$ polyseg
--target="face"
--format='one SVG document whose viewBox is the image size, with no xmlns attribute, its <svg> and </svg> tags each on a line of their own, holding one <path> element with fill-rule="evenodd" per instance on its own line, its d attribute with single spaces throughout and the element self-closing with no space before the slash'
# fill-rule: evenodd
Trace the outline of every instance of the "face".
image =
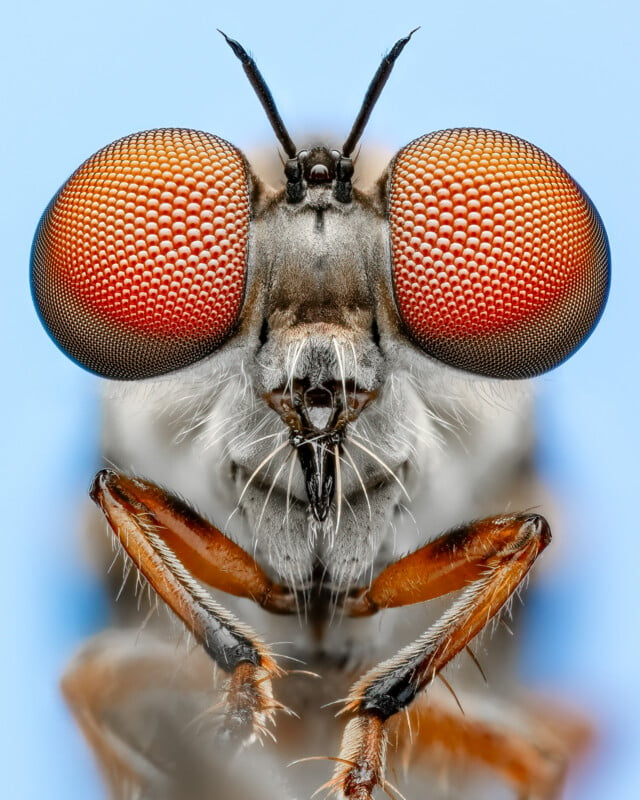
<svg viewBox="0 0 640 800">
<path fill-rule="evenodd" d="M 425 136 L 399 151 L 373 192 L 362 194 L 340 177 L 341 155 L 322 147 L 301 151 L 288 163 L 296 166 L 284 192 L 269 192 L 251 172 L 241 152 L 217 137 L 192 131 L 168 130 L 132 135 L 100 151 L 75 173 L 45 212 L 34 245 L 34 290 L 43 320 L 58 343 L 81 364 L 107 377 L 126 380 L 153 379 L 167 372 L 183 384 L 187 370 L 216 375 L 223 361 L 243 370 L 250 383 L 245 410 L 236 424 L 238 437 L 264 425 L 274 437 L 253 451 L 229 447 L 229 470 L 241 485 L 257 470 L 251 481 L 264 492 L 244 491 L 242 509 L 253 523 L 272 519 L 267 559 L 286 580 L 308 582 L 316 559 L 323 559 L 331 583 L 350 582 L 373 565 L 382 542 L 374 530 L 386 530 L 402 495 L 401 477 L 409 468 L 410 443 L 389 420 L 411 425 L 414 403 L 393 390 L 394 378 L 414 372 L 434 396 L 441 365 L 494 378 L 524 378 L 555 366 L 581 344 L 599 317 L 608 286 L 608 251 L 600 221 L 587 197 L 555 161 L 534 146 L 506 134 L 462 128 Z M 306 547 L 304 556 L 275 520 L 279 513 L 294 529 L 309 528 L 311 538 L 332 541 L 329 553 Z M 357 436 L 357 420 L 365 409 L 369 428 L 375 430 L 386 456 L 381 462 Z M 376 526 L 360 524 L 372 510 Z M 268 456 L 283 446 L 274 465 Z M 286 573 L 293 547 L 295 567 Z"/>
</svg>

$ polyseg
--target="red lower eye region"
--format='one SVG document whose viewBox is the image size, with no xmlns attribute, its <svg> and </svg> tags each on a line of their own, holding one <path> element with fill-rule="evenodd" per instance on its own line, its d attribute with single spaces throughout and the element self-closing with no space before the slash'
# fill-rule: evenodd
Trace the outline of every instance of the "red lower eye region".
<svg viewBox="0 0 640 800">
<path fill-rule="evenodd" d="M 426 352 L 450 365 L 491 377 L 522 378 L 545 372 L 569 356 L 590 334 L 603 308 L 609 284 L 609 259 L 606 235 L 593 205 L 572 178 L 548 155 L 528 142 L 504 133 L 478 129 L 453 129 L 422 136 L 400 151 L 393 164 L 389 200 L 394 285 L 398 308 L 407 332 Z"/>
<path fill-rule="evenodd" d="M 210 353 L 228 337 L 238 317 L 244 296 L 249 222 L 249 188 L 244 159 L 232 145 L 210 134 L 184 129 L 162 129 L 133 134 L 102 149 L 80 167 L 58 193 L 43 217 L 34 242 L 32 268 L 34 295 L 43 321 L 61 348 L 88 369 L 110 378 L 131 379 L 162 374 L 190 364 Z"/>
</svg>

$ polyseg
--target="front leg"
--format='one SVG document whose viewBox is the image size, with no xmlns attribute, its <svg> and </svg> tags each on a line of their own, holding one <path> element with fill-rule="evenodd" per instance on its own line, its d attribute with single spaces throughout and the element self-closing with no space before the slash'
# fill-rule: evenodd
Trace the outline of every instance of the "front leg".
<svg viewBox="0 0 640 800">
<path fill-rule="evenodd" d="M 243 624 L 202 589 L 197 580 L 234 595 L 251 598 L 268 610 L 278 613 L 295 613 L 295 597 L 287 588 L 272 582 L 251 556 L 213 526 L 200 517 L 183 502 L 151 483 L 103 469 L 96 477 L 91 490 L 92 499 L 99 505 L 115 535 L 141 574 L 157 594 L 162 598 L 220 667 L 229 674 L 225 694 L 223 732 L 232 738 L 248 741 L 264 732 L 275 711 L 281 707 L 273 697 L 271 680 L 282 674 L 268 648 L 249 627 Z"/>
<path fill-rule="evenodd" d="M 419 692 L 426 688 L 443 668 L 477 635 L 512 595 L 550 539 L 549 526 L 540 515 L 528 514 L 496 517 L 472 523 L 445 534 L 427 545 L 386 568 L 374 581 L 368 590 L 362 590 L 349 600 L 346 611 L 355 617 L 371 614 L 382 608 L 396 607 L 428 600 L 455 590 L 463 590 L 460 596 L 435 624 L 413 643 L 365 674 L 351 689 L 345 711 L 354 715 L 345 728 L 340 756 L 331 786 L 339 796 L 355 800 L 371 800 L 374 788 L 383 786 L 387 738 L 386 723 L 389 718 L 409 705 Z"/>
</svg>

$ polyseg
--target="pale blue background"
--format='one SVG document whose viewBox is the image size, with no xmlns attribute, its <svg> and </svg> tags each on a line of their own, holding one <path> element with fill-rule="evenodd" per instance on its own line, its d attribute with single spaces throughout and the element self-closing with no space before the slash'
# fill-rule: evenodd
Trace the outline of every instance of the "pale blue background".
<svg viewBox="0 0 640 800">
<path fill-rule="evenodd" d="M 583 184 L 598 207 L 610 234 L 615 273 L 610 306 L 596 334 L 570 362 L 540 382 L 545 396 L 540 421 L 547 434 L 543 463 L 565 496 L 571 524 L 555 541 L 558 555 L 539 592 L 526 597 L 534 621 L 522 668 L 538 685 L 550 685 L 584 705 L 600 720 L 603 738 L 600 751 L 575 779 L 568 796 L 574 800 L 637 798 L 640 731 L 638 685 L 639 637 L 637 501 L 638 288 L 638 60 L 640 20 L 634 2 L 498 2 L 494 1 L 349 3 L 139 2 L 35 2 L 6 7 L 2 19 L 2 168 L 0 225 L 5 284 L 0 292 L 4 383 L 0 401 L 4 424 L 2 481 L 0 719 L 0 795 L 13 798 L 100 798 L 92 764 L 56 692 L 57 675 L 79 641 L 102 623 L 101 592 L 85 570 L 74 539 L 79 503 L 94 467 L 96 440 L 96 382 L 60 355 L 42 332 L 30 305 L 26 274 L 30 243 L 39 215 L 56 189 L 85 157 L 122 134 L 156 126 L 185 126 L 212 131 L 244 148 L 274 139 L 238 64 L 214 29 L 219 26 L 253 50 L 293 134 L 315 129 L 347 132 L 381 54 L 417 24 L 423 26 L 401 58 L 368 127 L 365 141 L 399 147 L 418 135 L 442 127 L 473 125 L 502 129 L 523 136 L 548 150 Z"/>
</svg>

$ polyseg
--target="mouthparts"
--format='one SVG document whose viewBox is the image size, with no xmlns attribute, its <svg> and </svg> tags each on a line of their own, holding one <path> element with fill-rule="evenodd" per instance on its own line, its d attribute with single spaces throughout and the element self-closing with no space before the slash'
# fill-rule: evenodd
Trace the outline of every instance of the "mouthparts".
<svg viewBox="0 0 640 800">
<path fill-rule="evenodd" d="M 343 443 L 346 437 L 348 425 L 356 419 L 367 405 L 376 397 L 377 392 L 360 388 L 352 381 L 343 382 L 331 381 L 313 387 L 308 380 L 295 379 L 288 384 L 263 396 L 267 404 L 277 412 L 290 430 L 290 443 L 296 450 L 304 478 L 310 510 L 317 521 L 323 522 L 329 514 L 336 489 L 336 462 L 341 456 Z M 319 428 L 313 421 L 323 417 L 327 421 Z"/>
</svg>

